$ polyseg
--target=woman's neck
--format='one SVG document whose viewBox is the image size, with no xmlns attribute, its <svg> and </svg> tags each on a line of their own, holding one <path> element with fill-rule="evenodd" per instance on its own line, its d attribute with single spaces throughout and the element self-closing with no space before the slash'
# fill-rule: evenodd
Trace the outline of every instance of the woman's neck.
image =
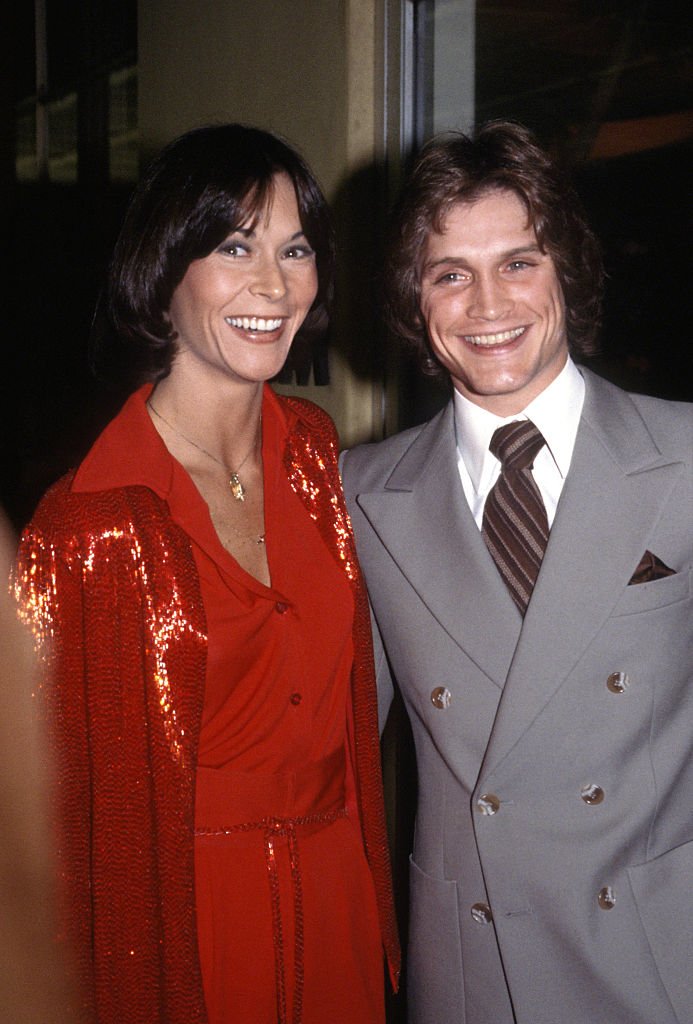
<svg viewBox="0 0 693 1024">
<path fill-rule="evenodd" d="M 237 386 L 205 388 L 185 381 L 181 375 L 170 375 L 156 385 L 148 402 L 158 429 L 162 423 L 187 444 L 201 449 L 232 470 L 260 448 L 263 384 L 241 384 Z"/>
</svg>

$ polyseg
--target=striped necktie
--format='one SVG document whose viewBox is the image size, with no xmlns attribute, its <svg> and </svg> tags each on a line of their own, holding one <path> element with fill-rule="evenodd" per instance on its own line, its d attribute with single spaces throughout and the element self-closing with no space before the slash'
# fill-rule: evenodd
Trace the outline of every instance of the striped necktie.
<svg viewBox="0 0 693 1024">
<path fill-rule="evenodd" d="M 549 531 L 546 513 L 542 498 L 531 473 L 535 457 L 545 443 L 543 436 L 530 420 L 513 421 L 497 429 L 494 433 L 489 446 L 490 450 L 501 462 L 501 474 L 487 497 L 483 513 L 482 534 L 489 550 L 520 612 L 524 616 L 537 578 L 548 539 Z"/>
</svg>

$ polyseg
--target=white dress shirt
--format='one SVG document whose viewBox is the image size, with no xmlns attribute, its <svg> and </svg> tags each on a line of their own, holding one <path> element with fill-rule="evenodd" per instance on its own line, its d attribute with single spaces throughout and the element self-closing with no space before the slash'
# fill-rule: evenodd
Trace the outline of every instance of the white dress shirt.
<svg viewBox="0 0 693 1024">
<path fill-rule="evenodd" d="M 545 504 L 549 527 L 552 525 L 561 492 L 571 461 L 584 400 L 585 387 L 583 378 L 570 357 L 564 368 L 551 384 L 520 413 L 506 418 L 499 417 L 470 401 L 454 389 L 453 397 L 459 473 L 465 496 L 477 524 L 481 530 L 485 500 L 500 473 L 500 461 L 488 450 L 492 435 L 499 426 L 515 420 L 530 419 L 542 433 L 546 443 L 537 455 L 532 472 Z"/>
</svg>

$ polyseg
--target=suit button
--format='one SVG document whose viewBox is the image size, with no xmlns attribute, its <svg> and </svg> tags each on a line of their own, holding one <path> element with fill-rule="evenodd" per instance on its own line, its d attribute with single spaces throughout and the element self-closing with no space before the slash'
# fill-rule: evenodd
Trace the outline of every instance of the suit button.
<svg viewBox="0 0 693 1024">
<path fill-rule="evenodd" d="M 593 784 L 582 786 L 581 793 L 581 798 L 586 804 L 593 805 L 600 804 L 604 799 L 604 792 L 602 788 Z"/>
<path fill-rule="evenodd" d="M 471 910 L 472 919 L 477 923 L 482 924 L 490 924 L 493 920 L 493 916 L 490 908 L 487 903 L 480 902 L 472 905 Z"/>
<path fill-rule="evenodd" d="M 435 707 L 442 709 L 446 709 L 450 706 L 452 698 L 451 692 L 445 687 L 436 687 L 431 693 L 431 701 Z"/>
<path fill-rule="evenodd" d="M 607 679 L 606 685 L 610 692 L 617 694 L 623 694 L 631 682 L 626 672 L 618 671 L 610 674 Z"/>
<path fill-rule="evenodd" d="M 276 612 L 283 615 L 288 611 L 288 604 L 284 602 L 278 601 L 275 605 Z"/>
<path fill-rule="evenodd" d="M 482 794 L 477 800 L 476 805 L 477 809 L 482 815 L 489 816 L 496 814 L 500 808 L 500 800 L 495 794 Z"/>
<path fill-rule="evenodd" d="M 599 907 L 604 910 L 610 910 L 615 906 L 616 898 L 613 890 L 611 886 L 605 886 L 599 891 L 597 899 Z"/>
</svg>

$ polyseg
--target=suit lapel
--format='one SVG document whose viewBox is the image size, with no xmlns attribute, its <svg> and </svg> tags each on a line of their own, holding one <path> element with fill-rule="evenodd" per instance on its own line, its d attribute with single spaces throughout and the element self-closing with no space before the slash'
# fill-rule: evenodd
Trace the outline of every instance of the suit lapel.
<svg viewBox="0 0 693 1024">
<path fill-rule="evenodd" d="M 563 682 L 612 611 L 648 545 L 648 536 L 682 468 L 681 463 L 669 463 L 662 457 L 632 401 L 625 393 L 583 370 L 587 386 L 585 404 L 570 469 L 558 507 L 541 571 L 525 620 L 504 691 L 483 769 L 494 769 L 526 731 Z"/>
<path fill-rule="evenodd" d="M 432 615 L 463 650 L 499 687 L 503 686 L 513 655 L 521 626 L 521 619 L 487 550 L 465 499 L 457 469 L 453 406 L 451 404 L 426 426 L 396 466 L 382 491 L 358 494 L 357 502 L 381 541 Z M 505 624 L 503 630 L 498 629 L 499 620 Z"/>
</svg>

